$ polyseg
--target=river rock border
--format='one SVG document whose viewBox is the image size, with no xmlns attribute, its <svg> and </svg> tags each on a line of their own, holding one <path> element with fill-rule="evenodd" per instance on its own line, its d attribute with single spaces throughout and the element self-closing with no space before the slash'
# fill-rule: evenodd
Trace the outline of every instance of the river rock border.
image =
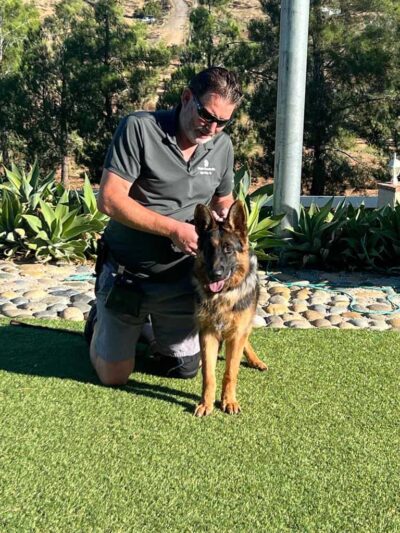
<svg viewBox="0 0 400 533">
<path fill-rule="evenodd" d="M 400 294 L 394 293 L 391 303 L 387 300 L 388 293 L 386 287 L 400 287 L 400 277 L 383 278 L 363 273 L 358 274 L 324 273 L 316 271 L 291 271 L 266 273 L 260 270 L 261 292 L 257 315 L 254 322 L 255 327 L 289 328 L 302 329 L 318 328 L 387 330 L 391 329 L 400 331 L 400 310 L 394 311 L 394 306 L 400 306 Z M 44 265 L 36 263 L 16 263 L 9 261 L 0 261 L 0 317 L 62 319 L 81 321 L 85 320 L 94 302 L 94 288 L 93 265 Z M 375 289 L 365 287 L 374 283 Z M 324 288 L 320 287 L 321 281 L 325 284 Z M 82 281 L 73 280 L 78 276 Z"/>
</svg>

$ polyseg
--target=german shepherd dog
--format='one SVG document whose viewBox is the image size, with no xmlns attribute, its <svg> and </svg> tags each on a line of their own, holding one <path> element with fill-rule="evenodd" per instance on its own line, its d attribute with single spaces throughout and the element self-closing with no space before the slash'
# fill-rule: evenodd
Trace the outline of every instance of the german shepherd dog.
<svg viewBox="0 0 400 533">
<path fill-rule="evenodd" d="M 225 340 L 226 348 L 226 367 L 222 385 L 221 407 L 224 412 L 235 415 L 241 411 L 236 398 L 236 387 L 239 368 L 243 353 L 251 367 L 261 370 L 267 370 L 267 365 L 258 358 L 248 340 L 252 327 L 252 321 L 255 314 L 259 293 L 259 285 L 256 256 L 249 248 L 247 233 L 246 216 L 243 205 L 239 200 L 232 204 L 226 219 L 222 222 L 215 221 L 211 211 L 207 206 L 200 204 L 196 206 L 194 221 L 199 238 L 197 255 L 194 267 L 194 279 L 198 300 L 196 316 L 200 334 L 203 380 L 202 398 L 194 413 L 198 417 L 209 415 L 214 407 L 216 388 L 215 368 L 220 344 Z"/>
</svg>

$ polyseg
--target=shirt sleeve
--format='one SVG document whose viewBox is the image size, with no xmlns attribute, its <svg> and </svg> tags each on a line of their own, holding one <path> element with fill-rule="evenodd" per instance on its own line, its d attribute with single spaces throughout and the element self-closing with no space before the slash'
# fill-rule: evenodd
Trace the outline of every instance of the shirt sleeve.
<svg viewBox="0 0 400 533">
<path fill-rule="evenodd" d="M 233 146 L 231 141 L 228 137 L 228 144 L 226 148 L 227 152 L 227 156 L 225 169 L 222 174 L 220 182 L 216 190 L 215 191 L 215 195 L 221 197 L 226 196 L 232 193 L 233 189 L 234 181 L 234 173 L 233 169 L 234 161 L 234 157 Z"/>
<path fill-rule="evenodd" d="M 142 154 L 143 154 L 142 137 L 140 131 L 140 121 L 132 115 L 121 119 L 107 152 L 104 164 L 104 168 L 133 183 L 140 175 Z"/>
</svg>

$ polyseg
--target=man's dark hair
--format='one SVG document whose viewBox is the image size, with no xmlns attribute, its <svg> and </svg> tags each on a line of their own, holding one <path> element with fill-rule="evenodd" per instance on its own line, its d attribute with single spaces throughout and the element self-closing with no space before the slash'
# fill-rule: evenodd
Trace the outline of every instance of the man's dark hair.
<svg viewBox="0 0 400 533">
<path fill-rule="evenodd" d="M 189 89 L 193 91 L 196 96 L 200 97 L 209 92 L 217 94 L 235 105 L 239 103 L 242 97 L 242 91 L 238 80 L 235 74 L 222 67 L 210 67 L 200 72 L 192 78 L 189 85 Z"/>
</svg>

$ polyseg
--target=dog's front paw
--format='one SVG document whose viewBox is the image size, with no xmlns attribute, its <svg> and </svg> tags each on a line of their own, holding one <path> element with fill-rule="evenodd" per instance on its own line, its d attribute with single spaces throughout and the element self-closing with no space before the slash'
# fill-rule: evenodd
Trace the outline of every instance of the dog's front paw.
<svg viewBox="0 0 400 533">
<path fill-rule="evenodd" d="M 213 405 L 202 402 L 196 407 L 194 414 L 194 416 L 199 417 L 203 417 L 211 414 L 213 410 Z"/>
<path fill-rule="evenodd" d="M 229 414 L 237 414 L 241 412 L 241 410 L 240 406 L 237 401 L 231 400 L 222 400 L 221 407 L 222 411 Z"/>
</svg>

